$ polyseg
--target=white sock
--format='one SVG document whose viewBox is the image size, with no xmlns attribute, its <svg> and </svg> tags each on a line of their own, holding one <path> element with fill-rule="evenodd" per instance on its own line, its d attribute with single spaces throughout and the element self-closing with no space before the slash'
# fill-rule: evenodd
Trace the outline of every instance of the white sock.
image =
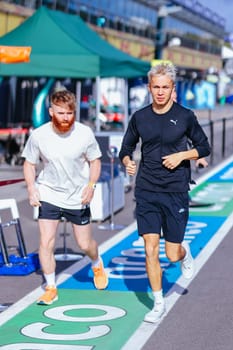
<svg viewBox="0 0 233 350">
<path fill-rule="evenodd" d="M 161 304 L 159 303 L 164 303 L 163 293 L 162 289 L 159 291 L 153 291 L 153 294 L 155 303 Z"/>
<path fill-rule="evenodd" d="M 55 271 L 54 273 L 48 274 L 44 274 L 44 277 L 48 286 L 56 286 L 55 279 Z"/>
<path fill-rule="evenodd" d="M 99 256 L 96 260 L 92 260 L 92 267 L 96 267 L 99 266 L 102 261 L 102 260 Z"/>
</svg>

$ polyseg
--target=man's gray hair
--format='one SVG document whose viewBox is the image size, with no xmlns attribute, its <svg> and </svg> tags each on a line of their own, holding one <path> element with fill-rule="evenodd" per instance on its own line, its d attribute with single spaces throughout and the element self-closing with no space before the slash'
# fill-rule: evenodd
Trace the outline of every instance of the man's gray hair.
<svg viewBox="0 0 233 350">
<path fill-rule="evenodd" d="M 173 83 L 175 83 L 177 70 L 175 66 L 171 63 L 167 63 L 163 62 L 165 63 L 161 63 L 151 68 L 147 75 L 148 79 L 148 82 L 150 82 L 152 77 L 154 76 L 158 76 L 165 75 L 169 76 Z"/>
</svg>

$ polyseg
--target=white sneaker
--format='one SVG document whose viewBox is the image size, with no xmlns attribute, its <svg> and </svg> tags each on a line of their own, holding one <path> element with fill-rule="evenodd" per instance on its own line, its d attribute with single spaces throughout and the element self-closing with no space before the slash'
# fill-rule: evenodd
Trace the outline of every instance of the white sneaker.
<svg viewBox="0 0 233 350">
<path fill-rule="evenodd" d="M 194 273 L 194 260 L 191 254 L 190 248 L 188 242 L 184 241 L 183 240 L 182 245 L 186 251 L 186 255 L 184 259 L 181 262 L 181 270 L 184 278 L 189 279 L 190 279 L 193 277 Z"/>
<path fill-rule="evenodd" d="M 162 302 L 160 303 L 155 303 L 153 309 L 145 315 L 144 320 L 146 322 L 152 323 L 156 323 L 160 321 L 161 320 L 163 315 L 164 315 L 166 311 L 165 304 L 166 303 Z"/>
</svg>

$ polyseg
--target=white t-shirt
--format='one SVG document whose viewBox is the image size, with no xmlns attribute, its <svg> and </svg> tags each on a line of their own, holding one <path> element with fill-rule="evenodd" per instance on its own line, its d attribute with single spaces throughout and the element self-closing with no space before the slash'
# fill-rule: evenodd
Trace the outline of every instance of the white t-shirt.
<svg viewBox="0 0 233 350">
<path fill-rule="evenodd" d="M 51 121 L 32 131 L 23 151 L 22 156 L 28 161 L 33 164 L 38 164 L 41 158 L 43 164 L 43 168 L 36 179 L 38 187 L 41 201 L 45 201 L 63 208 L 78 209 L 82 209 L 81 200 L 81 196 L 83 189 L 87 184 L 89 180 L 89 162 L 101 157 L 101 152 L 99 146 L 91 129 L 87 126 L 76 121 L 71 131 L 64 134 L 59 134 L 54 131 Z"/>
</svg>

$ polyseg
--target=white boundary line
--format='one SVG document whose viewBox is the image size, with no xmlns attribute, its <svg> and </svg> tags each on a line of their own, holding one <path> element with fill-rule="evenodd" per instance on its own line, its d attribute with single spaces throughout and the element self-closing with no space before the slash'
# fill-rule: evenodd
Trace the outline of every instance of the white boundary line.
<svg viewBox="0 0 233 350">
<path fill-rule="evenodd" d="M 195 260 L 197 265 L 197 270 L 198 272 L 221 241 L 227 234 L 233 225 L 233 215 L 231 215 L 220 228 L 219 230 Z M 38 298 L 43 291 L 42 285 L 28 294 L 17 302 L 1 313 L 0 322 L 0 326 L 4 324 L 31 304 Z M 157 328 L 159 324 L 155 325 L 146 324 L 142 323 L 142 324 L 121 350 L 129 350 L 128 344 L 132 344 L 132 348 L 135 350 L 139 350 Z M 99 250 L 102 255 L 105 252 L 123 239 L 129 236 L 137 227 L 135 220 L 133 223 L 99 246 Z M 90 259 L 86 257 L 83 259 L 75 263 L 58 275 L 57 281 L 58 285 L 62 283 L 66 280 L 74 273 L 76 273 L 82 268 L 90 263 Z M 207 173 L 197 179 L 197 185 L 203 182 L 207 179 L 211 177 L 227 164 L 233 161 L 233 156 L 231 156 Z M 170 296 L 166 298 L 167 302 L 167 312 L 169 312 L 179 297 L 179 296 L 172 292 L 174 287 L 169 292 Z M 176 282 L 183 286 L 187 287 L 191 281 L 186 282 L 182 277 Z M 210 255 L 206 254 L 205 257 L 202 257 L 207 247 L 211 251 Z M 219 236 L 221 232 L 222 238 L 220 241 Z M 211 245 L 213 245 L 214 250 L 211 250 Z M 142 338 L 144 339 L 144 343 L 140 345 L 142 342 Z M 226 230 L 228 226 L 228 231 Z"/>
<path fill-rule="evenodd" d="M 139 350 L 143 349 L 143 347 L 161 323 L 162 321 L 173 307 L 181 295 L 176 293 L 177 284 L 185 289 L 186 289 L 216 249 L 229 232 L 233 226 L 233 212 L 225 221 L 219 229 L 207 244 L 204 249 L 200 252 L 195 260 L 195 276 L 190 280 L 185 280 L 182 276 L 177 280 L 175 285 L 167 292 L 166 297 L 166 315 L 162 318 L 160 322 L 153 324 L 142 322 L 138 329 L 134 333 L 124 345 L 121 350 L 126 350 L 130 349 Z M 229 163 L 233 161 L 233 155 L 226 160 L 214 168 L 209 172 L 198 179 L 198 184 L 202 183 L 206 180 L 211 177 Z"/>
<path fill-rule="evenodd" d="M 233 212 L 215 234 L 205 247 L 199 254 L 195 260 L 195 276 L 190 280 L 185 280 L 182 276 L 177 280 L 175 285 L 167 292 L 166 297 L 166 314 L 160 322 L 153 324 L 142 322 L 140 326 L 125 344 L 121 350 L 129 350 L 127 349 L 141 350 L 145 344 L 156 330 L 166 316 L 173 307 L 177 301 L 182 295 L 177 293 L 176 294 L 177 284 L 183 288 L 186 289 L 216 249 L 229 232 L 233 225 Z"/>
<path fill-rule="evenodd" d="M 0 318 L 0 326 L 9 320 L 22 311 L 31 304 L 35 302 L 39 296 L 43 293 L 43 288 L 40 286 L 28 294 L 17 302 L 1 313 Z M 137 229 L 136 220 L 133 223 L 105 242 L 99 246 L 99 250 L 100 254 L 104 253 L 112 247 L 130 235 L 134 231 Z M 62 272 L 57 276 L 57 283 L 58 285 L 62 283 L 69 278 L 75 273 L 76 273 L 91 262 L 88 257 L 84 257 L 83 259 L 75 263 L 68 268 Z"/>
<path fill-rule="evenodd" d="M 218 165 L 213 168 L 213 169 L 199 177 L 196 181 L 197 185 L 201 184 L 202 183 L 211 177 L 224 167 L 226 165 L 233 161 L 233 155 L 223 161 Z"/>
</svg>

